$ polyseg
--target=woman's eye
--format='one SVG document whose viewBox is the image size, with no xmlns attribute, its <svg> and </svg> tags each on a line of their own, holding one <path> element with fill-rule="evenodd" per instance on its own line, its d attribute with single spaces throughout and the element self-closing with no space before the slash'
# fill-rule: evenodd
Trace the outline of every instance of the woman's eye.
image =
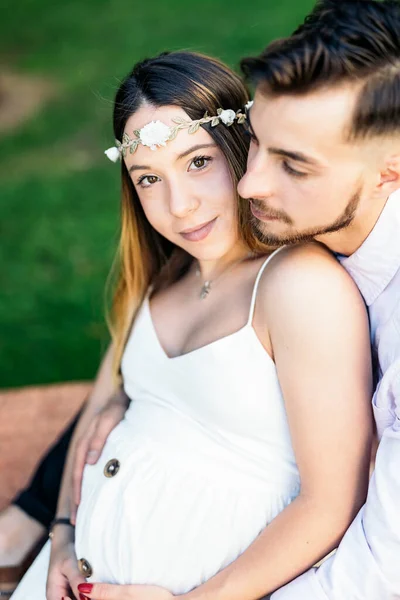
<svg viewBox="0 0 400 600">
<path fill-rule="evenodd" d="M 212 157 L 203 156 L 199 156 L 194 158 L 191 163 L 189 171 L 190 170 L 200 170 L 205 168 L 212 161 Z"/>
<path fill-rule="evenodd" d="M 302 178 L 300 177 L 305 177 L 309 174 L 302 172 L 298 171 L 294 169 L 285 161 L 283 161 L 283 167 L 286 172 L 292 176 Z"/>
<path fill-rule="evenodd" d="M 157 176 L 143 176 L 138 180 L 137 184 L 144 188 L 149 187 L 150 187 L 160 180 Z"/>
</svg>

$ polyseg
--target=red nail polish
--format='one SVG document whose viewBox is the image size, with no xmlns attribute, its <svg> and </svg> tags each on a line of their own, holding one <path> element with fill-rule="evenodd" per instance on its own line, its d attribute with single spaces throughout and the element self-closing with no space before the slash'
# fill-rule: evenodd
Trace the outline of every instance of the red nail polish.
<svg viewBox="0 0 400 600">
<path fill-rule="evenodd" d="M 93 584 L 87 583 L 83 583 L 78 585 L 78 591 L 84 594 L 91 594 L 93 588 Z"/>
</svg>

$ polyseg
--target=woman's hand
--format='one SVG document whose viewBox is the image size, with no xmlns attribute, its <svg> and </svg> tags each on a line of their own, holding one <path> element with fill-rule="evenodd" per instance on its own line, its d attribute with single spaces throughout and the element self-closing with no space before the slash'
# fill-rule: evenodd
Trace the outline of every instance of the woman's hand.
<svg viewBox="0 0 400 600">
<path fill-rule="evenodd" d="M 62 531 L 60 526 L 52 541 L 52 545 L 48 575 L 46 589 L 46 600 L 61 600 L 61 598 L 66 598 L 71 595 L 71 590 L 73 593 L 73 597 L 79 598 L 78 585 L 84 583 L 85 579 L 79 571 L 77 558 L 75 553 L 73 535 Z"/>
<path fill-rule="evenodd" d="M 110 433 L 123 418 L 128 407 L 130 401 L 128 397 L 121 388 L 111 397 L 109 401 L 97 414 L 92 421 L 86 433 L 77 441 L 72 478 L 73 482 L 73 505 L 71 508 L 71 521 L 75 524 L 76 518 L 77 510 L 81 497 L 81 490 L 83 471 L 86 463 L 93 465 L 97 462 L 106 441 Z"/>
<path fill-rule="evenodd" d="M 92 598 L 98 600 L 170 600 L 174 597 L 172 593 L 162 587 L 151 585 L 121 585 L 97 583 L 93 584 L 85 583 L 78 586 L 80 597 Z"/>
</svg>

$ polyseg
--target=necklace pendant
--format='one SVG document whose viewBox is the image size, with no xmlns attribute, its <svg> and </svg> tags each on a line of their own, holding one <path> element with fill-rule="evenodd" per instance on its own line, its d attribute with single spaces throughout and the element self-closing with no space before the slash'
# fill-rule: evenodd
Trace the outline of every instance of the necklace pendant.
<svg viewBox="0 0 400 600">
<path fill-rule="evenodd" d="M 206 299 L 211 290 L 211 283 L 210 281 L 206 281 L 203 285 L 200 292 L 200 298 L 202 299 Z"/>
</svg>

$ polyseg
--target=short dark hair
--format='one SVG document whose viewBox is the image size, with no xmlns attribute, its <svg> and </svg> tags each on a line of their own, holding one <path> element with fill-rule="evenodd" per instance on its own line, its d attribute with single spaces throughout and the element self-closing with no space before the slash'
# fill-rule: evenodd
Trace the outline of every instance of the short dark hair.
<svg viewBox="0 0 400 600">
<path fill-rule="evenodd" d="M 360 82 L 361 86 L 349 133 L 351 139 L 385 135 L 400 131 L 400 3 L 396 0 L 321 0 L 290 37 L 272 42 L 258 57 L 243 59 L 241 63 L 242 70 L 247 79 L 259 86 L 266 94 L 277 95 L 289 94 L 300 95 L 337 84 L 349 82 Z"/>
</svg>

